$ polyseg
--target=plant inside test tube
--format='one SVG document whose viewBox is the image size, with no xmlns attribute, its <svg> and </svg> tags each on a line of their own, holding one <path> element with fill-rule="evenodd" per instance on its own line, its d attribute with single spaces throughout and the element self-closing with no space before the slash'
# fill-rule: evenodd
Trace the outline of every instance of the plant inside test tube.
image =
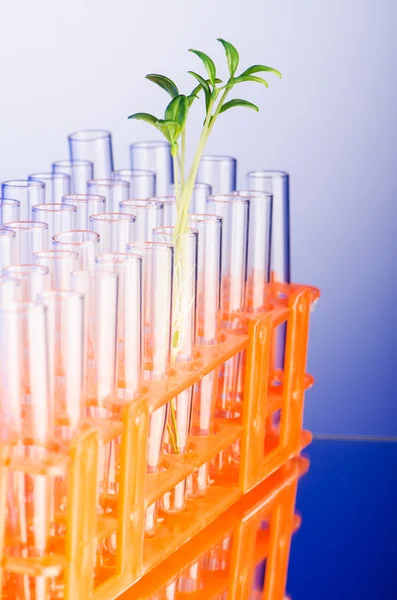
<svg viewBox="0 0 397 600">
<path fill-rule="evenodd" d="M 156 74 L 150 74 L 145 77 L 159 86 L 169 94 L 172 99 L 165 109 L 164 118 L 158 118 L 151 114 L 143 112 L 133 113 L 128 118 L 147 122 L 160 131 L 170 144 L 173 161 L 177 215 L 173 239 L 175 250 L 173 305 L 173 328 L 171 354 L 172 360 L 176 361 L 183 343 L 183 337 L 189 315 L 184 313 L 186 305 L 182 298 L 188 286 L 191 275 L 188 269 L 187 250 L 187 235 L 189 230 L 188 215 L 201 158 L 218 117 L 223 113 L 233 108 L 244 107 L 259 111 L 258 106 L 244 99 L 239 98 L 227 99 L 234 87 L 242 83 L 249 82 L 257 83 L 268 87 L 268 82 L 256 74 L 264 72 L 271 72 L 281 77 L 280 71 L 264 65 L 254 65 L 237 74 L 239 63 L 239 53 L 233 45 L 223 39 L 219 39 L 224 48 L 228 66 L 227 81 L 218 78 L 216 65 L 212 59 L 202 51 L 190 49 L 202 62 L 206 71 L 205 77 L 194 71 L 188 72 L 197 82 L 196 87 L 187 95 L 181 94 L 176 84 L 167 76 Z M 186 127 L 190 109 L 201 93 L 204 97 L 205 105 L 205 113 L 204 122 L 191 165 L 188 170 L 186 163 Z"/>
</svg>

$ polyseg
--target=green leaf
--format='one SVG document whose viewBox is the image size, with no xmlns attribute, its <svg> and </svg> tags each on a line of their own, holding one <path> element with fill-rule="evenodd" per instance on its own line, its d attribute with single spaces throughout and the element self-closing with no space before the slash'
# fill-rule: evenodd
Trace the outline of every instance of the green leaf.
<svg viewBox="0 0 397 600">
<path fill-rule="evenodd" d="M 207 81 L 200 75 L 199 74 L 192 71 L 188 71 L 188 73 L 192 75 L 200 84 L 201 85 L 197 87 L 201 87 L 204 90 L 206 103 L 206 111 L 208 111 L 209 105 L 211 98 L 211 90 Z"/>
<path fill-rule="evenodd" d="M 187 96 L 188 102 L 188 107 L 190 108 L 194 101 L 194 100 L 199 98 L 197 94 L 195 94 L 191 93 L 191 94 Z M 201 89 L 201 85 L 197 87 L 200 89 Z"/>
<path fill-rule="evenodd" d="M 174 144 L 181 132 L 181 128 L 179 123 L 173 120 L 163 119 L 165 120 L 159 119 L 156 126 L 171 144 Z"/>
<path fill-rule="evenodd" d="M 209 78 L 210 83 L 213 85 L 215 84 L 216 76 L 216 68 L 215 64 L 211 58 L 209 56 L 202 52 L 198 50 L 193 49 L 189 49 L 189 52 L 191 52 L 197 55 L 202 61 L 207 71 Z"/>
<path fill-rule="evenodd" d="M 197 95 L 202 88 L 201 84 L 199 84 L 193 89 L 189 97 L 191 96 L 195 96 L 197 99 L 198 97 Z M 217 78 L 215 80 L 215 84 L 219 84 L 223 83 L 221 79 Z M 210 80 L 208 79 L 206 81 L 208 85 L 210 82 Z"/>
<path fill-rule="evenodd" d="M 225 50 L 230 76 L 232 79 L 239 65 L 239 54 L 235 47 L 229 42 L 219 37 L 217 41 L 221 42 Z"/>
<path fill-rule="evenodd" d="M 232 79 L 230 82 L 230 87 L 234 86 L 236 84 L 244 82 L 257 82 L 262 84 L 268 87 L 268 82 L 261 78 L 255 76 L 249 75 L 241 75 Z"/>
<path fill-rule="evenodd" d="M 165 119 L 178 122 L 182 130 L 185 126 L 187 117 L 188 109 L 188 98 L 184 95 L 179 95 L 173 98 L 167 107 L 165 113 Z"/>
<path fill-rule="evenodd" d="M 133 119 L 138 120 L 145 121 L 157 127 L 157 123 L 158 119 L 154 116 L 150 114 L 146 113 L 136 113 L 129 116 L 128 115 L 128 119 Z"/>
<path fill-rule="evenodd" d="M 250 108 L 256 111 L 257 112 L 259 112 L 259 107 L 254 104 L 248 101 L 240 99 L 233 99 L 223 104 L 220 110 L 220 114 L 232 108 L 237 107 L 243 107 Z"/>
<path fill-rule="evenodd" d="M 172 80 L 165 76 L 157 74 L 146 74 L 146 79 L 155 83 L 167 92 L 172 98 L 178 95 L 179 91 L 176 85 Z"/>
<path fill-rule="evenodd" d="M 253 65 L 244 71 L 240 76 L 251 75 L 260 72 L 271 72 L 275 74 L 280 78 L 282 78 L 282 77 L 281 73 L 277 70 L 273 68 L 263 65 Z"/>
</svg>

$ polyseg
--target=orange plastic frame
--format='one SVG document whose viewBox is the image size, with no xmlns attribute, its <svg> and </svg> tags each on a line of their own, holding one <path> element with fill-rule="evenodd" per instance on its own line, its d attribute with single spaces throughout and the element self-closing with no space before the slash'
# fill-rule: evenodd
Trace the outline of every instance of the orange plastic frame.
<svg viewBox="0 0 397 600">
<path fill-rule="evenodd" d="M 245 326 L 245 331 L 224 331 L 222 342 L 217 345 L 200 348 L 200 355 L 194 363 L 174 365 L 168 379 L 163 382 L 151 382 L 143 389 L 139 398 L 118 408 L 119 419 L 109 422 L 91 422 L 89 429 L 75 438 L 68 455 L 55 455 L 48 461 L 9 460 L 10 448 L 0 447 L 0 570 L 33 576 L 53 577 L 63 571 L 65 600 L 109 600 L 116 597 L 171 555 L 228 509 L 241 497 L 278 470 L 290 459 L 298 455 L 311 439 L 310 433 L 302 430 L 304 392 L 314 381 L 305 373 L 311 303 L 318 298 L 318 290 L 305 286 L 272 283 L 272 309 L 260 315 L 239 315 Z M 214 435 L 190 438 L 191 451 L 184 455 L 166 455 L 166 469 L 156 474 L 146 474 L 146 459 L 150 413 L 167 402 L 233 356 L 246 350 L 244 396 L 242 420 L 217 420 Z M 54 545 L 55 551 L 40 559 L 9 557 L 4 552 L 6 501 L 6 483 L 9 470 L 55 477 L 66 473 L 69 482 L 66 524 L 66 538 Z M 185 510 L 178 514 L 166 517 L 152 538 L 145 539 L 144 532 L 145 509 L 202 465 L 209 462 L 239 439 L 241 451 L 238 468 L 227 473 L 210 486 L 205 497 L 189 501 Z M 117 499 L 106 498 L 107 514 L 97 516 L 96 492 L 97 488 L 95 463 L 99 445 L 120 437 L 120 473 Z M 99 583 L 94 581 L 95 551 L 99 543 L 115 533 L 117 542 L 114 564 Z M 275 327 L 287 321 L 287 338 L 283 373 L 275 373 L 272 366 L 272 341 Z M 278 433 L 271 427 L 272 415 L 280 410 L 282 416 Z"/>
</svg>

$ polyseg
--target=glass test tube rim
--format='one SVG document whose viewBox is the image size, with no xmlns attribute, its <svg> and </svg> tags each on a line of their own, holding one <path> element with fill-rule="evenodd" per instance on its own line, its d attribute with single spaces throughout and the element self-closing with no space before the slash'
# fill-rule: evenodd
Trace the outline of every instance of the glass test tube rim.
<svg viewBox="0 0 397 600">
<path fill-rule="evenodd" d="M 62 197 L 62 205 L 64 198 L 68 200 L 75 203 L 82 203 L 82 204 L 95 201 L 102 202 L 106 203 L 106 197 L 102 195 L 96 194 L 67 194 Z M 67 200 L 64 204 L 68 204 Z"/>
<path fill-rule="evenodd" d="M 63 250 L 58 248 L 51 250 L 45 250 L 33 252 L 32 256 L 39 258 L 48 259 L 55 258 L 60 260 L 64 259 L 67 260 L 69 259 L 78 260 L 78 253 L 71 250 Z"/>
<path fill-rule="evenodd" d="M 242 203 L 249 204 L 250 201 L 248 197 L 242 196 L 235 193 L 230 193 L 226 194 L 218 194 L 212 195 L 208 197 L 208 202 L 214 202 L 222 204 L 223 203 Z"/>
<path fill-rule="evenodd" d="M 13 273 L 18 274 L 17 273 L 21 276 L 32 274 L 32 273 L 44 275 L 48 275 L 49 271 L 48 267 L 42 266 L 44 265 L 32 264 L 27 263 L 25 264 L 11 265 L 4 267 L 2 272 L 3 276 L 7 276 L 13 277 Z"/>
<path fill-rule="evenodd" d="M 152 197 L 153 198 L 134 198 L 123 200 L 119 202 L 119 207 L 121 208 L 125 206 L 127 207 L 140 208 L 147 208 L 151 210 L 160 210 L 164 207 L 164 203 L 156 200 Z"/>
<path fill-rule="evenodd" d="M 89 221 L 92 222 L 101 221 L 110 223 L 115 222 L 113 223 L 119 222 L 123 223 L 124 222 L 132 224 L 136 221 L 136 216 L 128 213 L 120 212 L 110 212 L 106 213 L 100 213 L 94 214 L 89 216 Z"/>
<path fill-rule="evenodd" d="M 54 235 L 52 239 L 55 246 L 68 244 L 75 246 L 82 246 L 93 243 L 98 243 L 100 239 L 100 235 L 98 233 L 87 230 L 72 230 L 65 232 L 61 232 Z M 88 239 L 79 241 L 65 241 L 59 240 L 59 236 L 64 236 L 72 234 L 79 234 L 83 232 L 86 237 L 92 239 Z"/>
<path fill-rule="evenodd" d="M 19 179 L 14 179 L 10 180 L 2 181 L 1 185 L 3 186 L 5 185 L 9 187 L 17 187 L 22 188 L 35 187 L 45 189 L 45 183 L 39 180 Z"/>
<path fill-rule="evenodd" d="M 73 132 L 68 135 L 68 139 L 79 142 L 88 142 L 97 140 L 102 139 L 111 138 L 111 132 L 107 130 L 103 129 L 98 129 L 92 128 L 94 129 L 85 129 L 77 130 Z"/>
<path fill-rule="evenodd" d="M 138 254 L 133 253 L 121 252 L 109 252 L 107 253 L 103 253 L 97 256 L 95 260 L 96 264 L 117 263 L 121 264 L 130 260 L 134 262 L 138 262 L 142 263 L 142 256 Z M 125 258 L 118 260 L 117 257 L 125 257 Z"/>
<path fill-rule="evenodd" d="M 13 231 L 18 230 L 18 231 L 36 229 L 43 229 L 48 230 L 49 228 L 48 224 L 41 221 L 37 221 L 23 220 L 21 221 L 15 221 L 9 222 L 4 224 L 4 229 Z"/>
<path fill-rule="evenodd" d="M 223 162 L 237 162 L 237 158 L 230 155 L 225 155 L 207 154 L 203 154 L 200 160 L 204 162 L 208 161 Z"/>
<path fill-rule="evenodd" d="M 146 169 L 137 169 L 125 168 L 123 169 L 119 169 L 115 170 L 112 172 L 112 176 L 113 176 L 118 173 L 121 174 L 125 173 L 126 175 L 139 177 L 156 176 L 156 172 Z M 118 180 L 118 177 L 115 177 L 116 180 Z M 122 180 L 122 176 L 120 179 Z"/>
<path fill-rule="evenodd" d="M 170 147 L 170 143 L 166 141 L 162 140 L 144 140 L 140 141 L 134 142 L 130 144 L 130 148 L 134 147 L 143 148 L 155 148 L 159 147 L 168 148 Z"/>
<path fill-rule="evenodd" d="M 285 171 L 281 170 L 272 170 L 265 169 L 261 170 L 257 170 L 251 171 L 247 173 L 247 177 L 250 177 L 258 179 L 262 179 L 287 178 L 289 177 L 289 173 Z"/>
<path fill-rule="evenodd" d="M 188 217 L 188 221 L 199 222 L 207 222 L 222 223 L 223 221 L 223 217 L 215 214 L 213 213 L 189 213 Z"/>
<path fill-rule="evenodd" d="M 16 238 L 16 232 L 12 229 L 0 228 L 0 236 L 15 238 Z"/>
<path fill-rule="evenodd" d="M 93 162 L 89 160 L 85 159 L 60 159 L 53 162 L 52 165 L 62 166 L 73 167 L 73 165 L 82 165 L 86 166 L 88 165 L 93 166 Z"/>
<path fill-rule="evenodd" d="M 174 245 L 172 244 L 162 242 L 150 241 L 146 242 L 140 241 L 135 242 L 127 242 L 127 250 L 131 250 L 131 254 L 136 248 L 137 250 L 142 249 L 142 250 L 149 249 L 158 249 L 159 251 L 163 250 L 168 252 L 170 250 L 174 251 Z"/>
<path fill-rule="evenodd" d="M 244 190 L 239 190 L 233 193 L 236 196 L 238 196 L 249 199 L 264 198 L 270 200 L 273 198 L 273 194 L 270 192 L 259 190 L 252 190 L 242 189 Z"/>
<path fill-rule="evenodd" d="M 0 198 L 0 207 L 3 205 L 16 207 L 20 207 L 21 202 L 20 201 L 16 199 L 6 198 Z"/>
<path fill-rule="evenodd" d="M 28 181 L 39 182 L 44 183 L 44 185 L 46 181 L 52 180 L 50 181 L 57 180 L 70 181 L 70 175 L 63 173 L 54 173 L 51 171 L 47 172 L 41 172 L 33 173 L 28 176 Z"/>
<path fill-rule="evenodd" d="M 120 179 L 114 178 L 115 179 L 109 178 L 99 178 L 97 179 L 92 179 L 87 181 L 87 189 L 90 184 L 105 187 L 113 187 L 128 188 L 129 190 L 130 184 L 128 181 Z"/>
<path fill-rule="evenodd" d="M 34 205 L 32 208 L 32 212 L 38 212 L 38 210 L 48 212 L 77 212 L 77 208 L 71 204 L 60 202 L 62 203 L 50 203 Z"/>
<path fill-rule="evenodd" d="M 175 226 L 161 226 L 153 229 L 153 233 L 160 234 L 158 235 L 172 236 L 173 232 L 174 232 Z M 194 238 L 198 238 L 199 233 L 197 229 L 191 228 L 189 226 L 189 228 L 188 232 L 181 234 L 177 234 L 183 236 L 187 235 L 190 239 Z"/>
</svg>

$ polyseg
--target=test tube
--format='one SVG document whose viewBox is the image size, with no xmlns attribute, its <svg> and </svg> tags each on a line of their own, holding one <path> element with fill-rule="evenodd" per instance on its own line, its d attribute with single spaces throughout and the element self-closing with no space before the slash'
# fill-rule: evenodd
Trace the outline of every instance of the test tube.
<svg viewBox="0 0 397 600">
<path fill-rule="evenodd" d="M 221 306 L 224 317 L 223 327 L 233 327 L 234 313 L 245 310 L 245 288 L 247 269 L 248 232 L 250 199 L 238 196 L 225 194 L 211 196 L 208 201 L 208 211 L 223 218 L 222 241 L 222 271 Z"/>
<path fill-rule="evenodd" d="M 70 190 L 72 194 L 85 194 L 88 181 L 94 178 L 94 166 L 92 162 L 88 160 L 78 159 L 75 160 L 66 159 L 55 161 L 52 165 L 52 171 L 54 174 L 58 173 L 67 174 L 70 178 L 71 183 Z"/>
<path fill-rule="evenodd" d="M 17 279 L 2 275 L 0 270 L 0 307 L 15 302 L 20 301 L 20 281 Z"/>
<path fill-rule="evenodd" d="M 163 206 L 163 226 L 170 227 L 174 227 L 176 224 L 177 215 L 176 196 L 172 195 L 173 196 L 159 196 L 150 199 L 154 201 L 160 202 Z"/>
<path fill-rule="evenodd" d="M 20 211 L 19 220 L 29 220 L 31 217 L 31 210 L 34 205 L 45 203 L 45 183 L 38 181 L 31 181 L 27 180 L 11 180 L 2 182 L 2 199 L 12 199 L 20 202 Z"/>
<path fill-rule="evenodd" d="M 128 181 L 130 185 L 129 194 L 129 198 L 134 199 L 142 199 L 149 198 L 156 195 L 156 175 L 153 171 L 140 169 L 121 169 L 113 172 L 113 178 Z"/>
<path fill-rule="evenodd" d="M 119 210 L 124 213 L 135 215 L 134 236 L 134 241 L 143 241 L 148 242 L 152 240 L 152 231 L 157 227 L 163 226 L 164 214 L 164 204 L 155 200 L 137 199 L 131 199 L 120 202 L 119 206 Z"/>
<path fill-rule="evenodd" d="M 49 269 L 50 277 L 50 283 L 51 289 L 59 291 L 65 291 L 70 290 L 71 285 L 70 274 L 79 268 L 79 256 L 77 252 L 66 250 L 55 250 L 48 250 L 33 253 L 33 263 L 47 267 Z"/>
<path fill-rule="evenodd" d="M 20 203 L 18 200 L 10 199 L 0 199 L 0 225 L 7 222 L 18 221 L 20 218 Z"/>
<path fill-rule="evenodd" d="M 42 292 L 38 299 L 46 308 L 47 315 L 50 389 L 53 405 L 54 416 L 58 422 L 57 432 L 68 439 L 78 430 L 83 414 L 83 402 L 84 398 L 83 377 L 84 330 L 83 325 L 83 295 L 70 291 L 51 291 Z"/>
<path fill-rule="evenodd" d="M 28 180 L 31 181 L 38 181 L 45 184 L 45 198 L 44 203 L 60 203 L 63 196 L 70 193 L 71 184 L 69 175 L 62 173 L 40 172 L 29 175 Z"/>
<path fill-rule="evenodd" d="M 135 216 L 121 212 L 119 213 L 104 213 L 91 215 L 89 219 L 89 226 L 91 231 L 97 232 L 100 236 L 100 253 L 104 253 L 125 252 L 127 248 L 127 243 L 134 240 L 134 230 Z"/>
<path fill-rule="evenodd" d="M 3 268 L 11 265 L 16 263 L 17 254 L 16 249 L 16 235 L 15 231 L 4 229 L 0 229 L 0 275 Z"/>
<path fill-rule="evenodd" d="M 119 202 L 120 202 L 129 198 L 129 183 L 130 182 L 118 179 L 95 179 L 87 182 L 87 194 L 103 195 L 106 199 L 106 212 L 118 212 L 119 208 Z"/>
<path fill-rule="evenodd" d="M 95 194 L 69 194 L 62 197 L 62 203 L 75 206 L 76 208 L 76 228 L 82 230 L 88 230 L 89 224 L 89 217 L 93 214 L 100 214 L 106 212 L 106 197 Z"/>
<path fill-rule="evenodd" d="M 57 234 L 53 237 L 53 245 L 55 250 L 66 250 L 78 253 L 79 267 L 80 270 L 95 270 L 95 258 L 98 253 L 98 249 L 100 238 L 100 236 L 95 232 L 84 230 L 72 230 L 74 231 L 64 232 Z"/>
<path fill-rule="evenodd" d="M 173 362 L 189 362 L 193 360 L 196 340 L 196 325 L 197 253 L 198 231 L 191 228 L 187 234 L 175 234 L 174 227 L 162 227 L 154 230 L 152 239 L 164 243 L 174 243 L 173 315 L 171 357 Z M 179 394 L 170 401 L 170 409 L 172 416 L 170 420 L 170 428 L 173 433 L 167 432 L 166 447 L 169 453 L 185 454 L 188 450 L 187 443 L 190 431 L 192 412 L 193 386 Z M 186 481 L 182 481 L 163 497 L 161 501 L 162 509 L 166 512 L 178 512 L 186 506 Z"/>
<path fill-rule="evenodd" d="M 146 170 L 150 170 L 156 174 L 156 195 L 167 195 L 169 192 L 169 186 L 174 180 L 172 158 L 170 148 L 170 144 L 165 141 L 162 140 L 158 141 L 143 141 L 134 143 L 130 145 L 130 161 L 131 169 Z"/>
<path fill-rule="evenodd" d="M 248 246 L 248 229 L 250 200 L 241 196 L 231 195 L 216 195 L 210 197 L 208 203 L 208 211 L 223 217 L 222 242 L 222 266 L 221 299 L 222 325 L 226 328 L 235 328 L 241 326 L 238 317 L 238 313 L 245 310 L 245 296 Z M 241 400 L 238 396 L 238 379 L 244 356 L 240 353 L 226 362 L 219 371 L 219 404 L 217 408 L 217 415 L 224 418 L 235 416 L 241 409 Z"/>
<path fill-rule="evenodd" d="M 14 222 L 9 222 L 4 225 L 4 229 L 14 231 L 16 235 L 15 240 L 15 264 L 29 264 L 32 260 L 33 252 L 39 251 L 47 249 L 50 242 L 48 238 L 48 224 L 44 222 L 34 221 L 18 221 Z"/>
<path fill-rule="evenodd" d="M 70 159 L 74 161 L 83 159 L 92 162 L 94 166 L 94 171 L 95 177 L 102 178 L 109 178 L 114 169 L 113 164 L 113 157 L 111 133 L 105 130 L 97 129 L 90 130 L 82 130 L 74 132 L 68 136 L 69 150 Z"/>
<path fill-rule="evenodd" d="M 212 189 L 212 194 L 228 194 L 236 189 L 236 179 L 237 161 L 234 157 L 218 155 L 204 155 L 201 159 L 197 176 L 197 181 L 206 183 L 210 185 Z"/>
<path fill-rule="evenodd" d="M 261 170 L 248 173 L 247 178 L 247 185 L 249 190 L 255 190 L 264 192 L 272 195 L 273 199 L 272 207 L 271 240 L 270 260 L 271 264 L 271 280 L 289 284 L 291 280 L 290 237 L 289 179 L 289 174 L 283 171 Z M 274 356 L 276 368 L 282 369 L 284 364 L 285 347 L 286 339 L 286 324 L 283 324 L 277 328 L 275 335 L 275 349 Z"/>
<path fill-rule="evenodd" d="M 49 203 L 47 204 L 37 205 L 32 208 L 32 220 L 35 221 L 44 222 L 48 224 L 48 243 L 51 244 L 53 236 L 64 231 L 69 231 L 75 228 L 76 214 L 77 210 L 75 206 L 64 203 Z"/>
<path fill-rule="evenodd" d="M 197 288 L 197 342 L 201 345 L 210 345 L 218 343 L 221 323 L 220 304 L 221 266 L 222 218 L 212 214 L 190 214 L 189 219 L 189 225 L 198 231 L 198 256 L 197 263 L 198 267 Z M 205 375 L 194 387 L 191 434 L 196 436 L 209 435 L 213 432 L 213 422 L 218 391 L 218 368 Z M 205 463 L 188 478 L 188 494 L 193 497 L 200 497 L 205 494 L 209 484 L 209 463 Z"/>
<path fill-rule="evenodd" d="M 20 264 L 3 268 L 3 275 L 11 278 L 16 279 L 20 282 L 20 296 L 22 302 L 32 302 L 36 300 L 38 295 L 50 288 L 50 282 L 49 269 L 41 265 L 31 264 Z"/>
<path fill-rule="evenodd" d="M 85 349 L 85 383 L 88 405 L 94 409 L 92 414 L 97 414 L 95 408 L 109 408 L 111 403 L 115 401 L 116 377 L 116 338 L 118 277 L 116 273 L 101 271 L 80 271 L 71 273 L 72 290 L 81 293 L 84 297 Z"/>
<path fill-rule="evenodd" d="M 16 303 L 0 308 L 0 415 L 0 440 L 14 442 L 12 450 L 14 456 L 32 459 L 45 458 L 47 454 L 46 446 L 53 436 L 53 425 L 51 399 L 49 387 L 46 308 L 38 303 Z M 9 512 L 11 516 L 9 526 L 11 530 L 9 550 L 11 555 L 37 559 L 43 557 L 49 550 L 51 507 L 51 483 L 47 477 L 11 471 L 7 480 L 8 485 L 7 496 Z M 33 578 L 17 575 L 21 588 L 21 597 L 45 600 L 49 595 L 49 579 L 40 576 Z M 26 596 L 22 590 L 27 590 Z"/>
<path fill-rule="evenodd" d="M 205 183 L 196 182 L 194 185 L 191 197 L 189 209 L 189 213 L 196 214 L 203 214 L 207 212 L 207 201 L 208 197 L 212 194 L 212 189 L 209 184 Z M 175 196 L 175 184 L 171 184 L 170 189 L 170 194 Z"/>
<path fill-rule="evenodd" d="M 271 233 L 272 211 L 273 199 L 271 194 L 265 192 L 249 190 L 236 191 L 236 195 L 248 198 L 250 202 L 249 225 L 248 257 L 247 264 L 247 283 L 246 294 L 247 310 L 253 312 L 264 311 L 266 307 L 267 295 L 267 285 L 270 280 L 271 250 Z"/>
<path fill-rule="evenodd" d="M 170 362 L 172 299 L 173 259 L 174 247 L 168 244 L 149 242 L 136 242 L 128 245 L 128 251 L 142 256 L 143 296 L 143 357 L 144 369 L 143 374 L 145 380 L 161 380 L 167 377 Z M 168 405 L 166 404 L 152 412 L 150 419 L 147 469 L 150 474 L 158 471 L 163 443 L 168 410 Z M 152 536 L 156 530 L 157 512 L 157 504 L 155 503 L 146 510 L 145 525 L 145 533 Z M 157 292 L 161 289 L 161 294 Z"/>
<path fill-rule="evenodd" d="M 110 253 L 99 255 L 96 260 L 97 269 L 117 273 L 119 280 L 118 311 L 117 320 L 117 376 L 118 384 L 117 395 L 119 400 L 129 400 L 135 397 L 142 380 L 142 257 L 137 255 L 124 253 Z"/>
</svg>

